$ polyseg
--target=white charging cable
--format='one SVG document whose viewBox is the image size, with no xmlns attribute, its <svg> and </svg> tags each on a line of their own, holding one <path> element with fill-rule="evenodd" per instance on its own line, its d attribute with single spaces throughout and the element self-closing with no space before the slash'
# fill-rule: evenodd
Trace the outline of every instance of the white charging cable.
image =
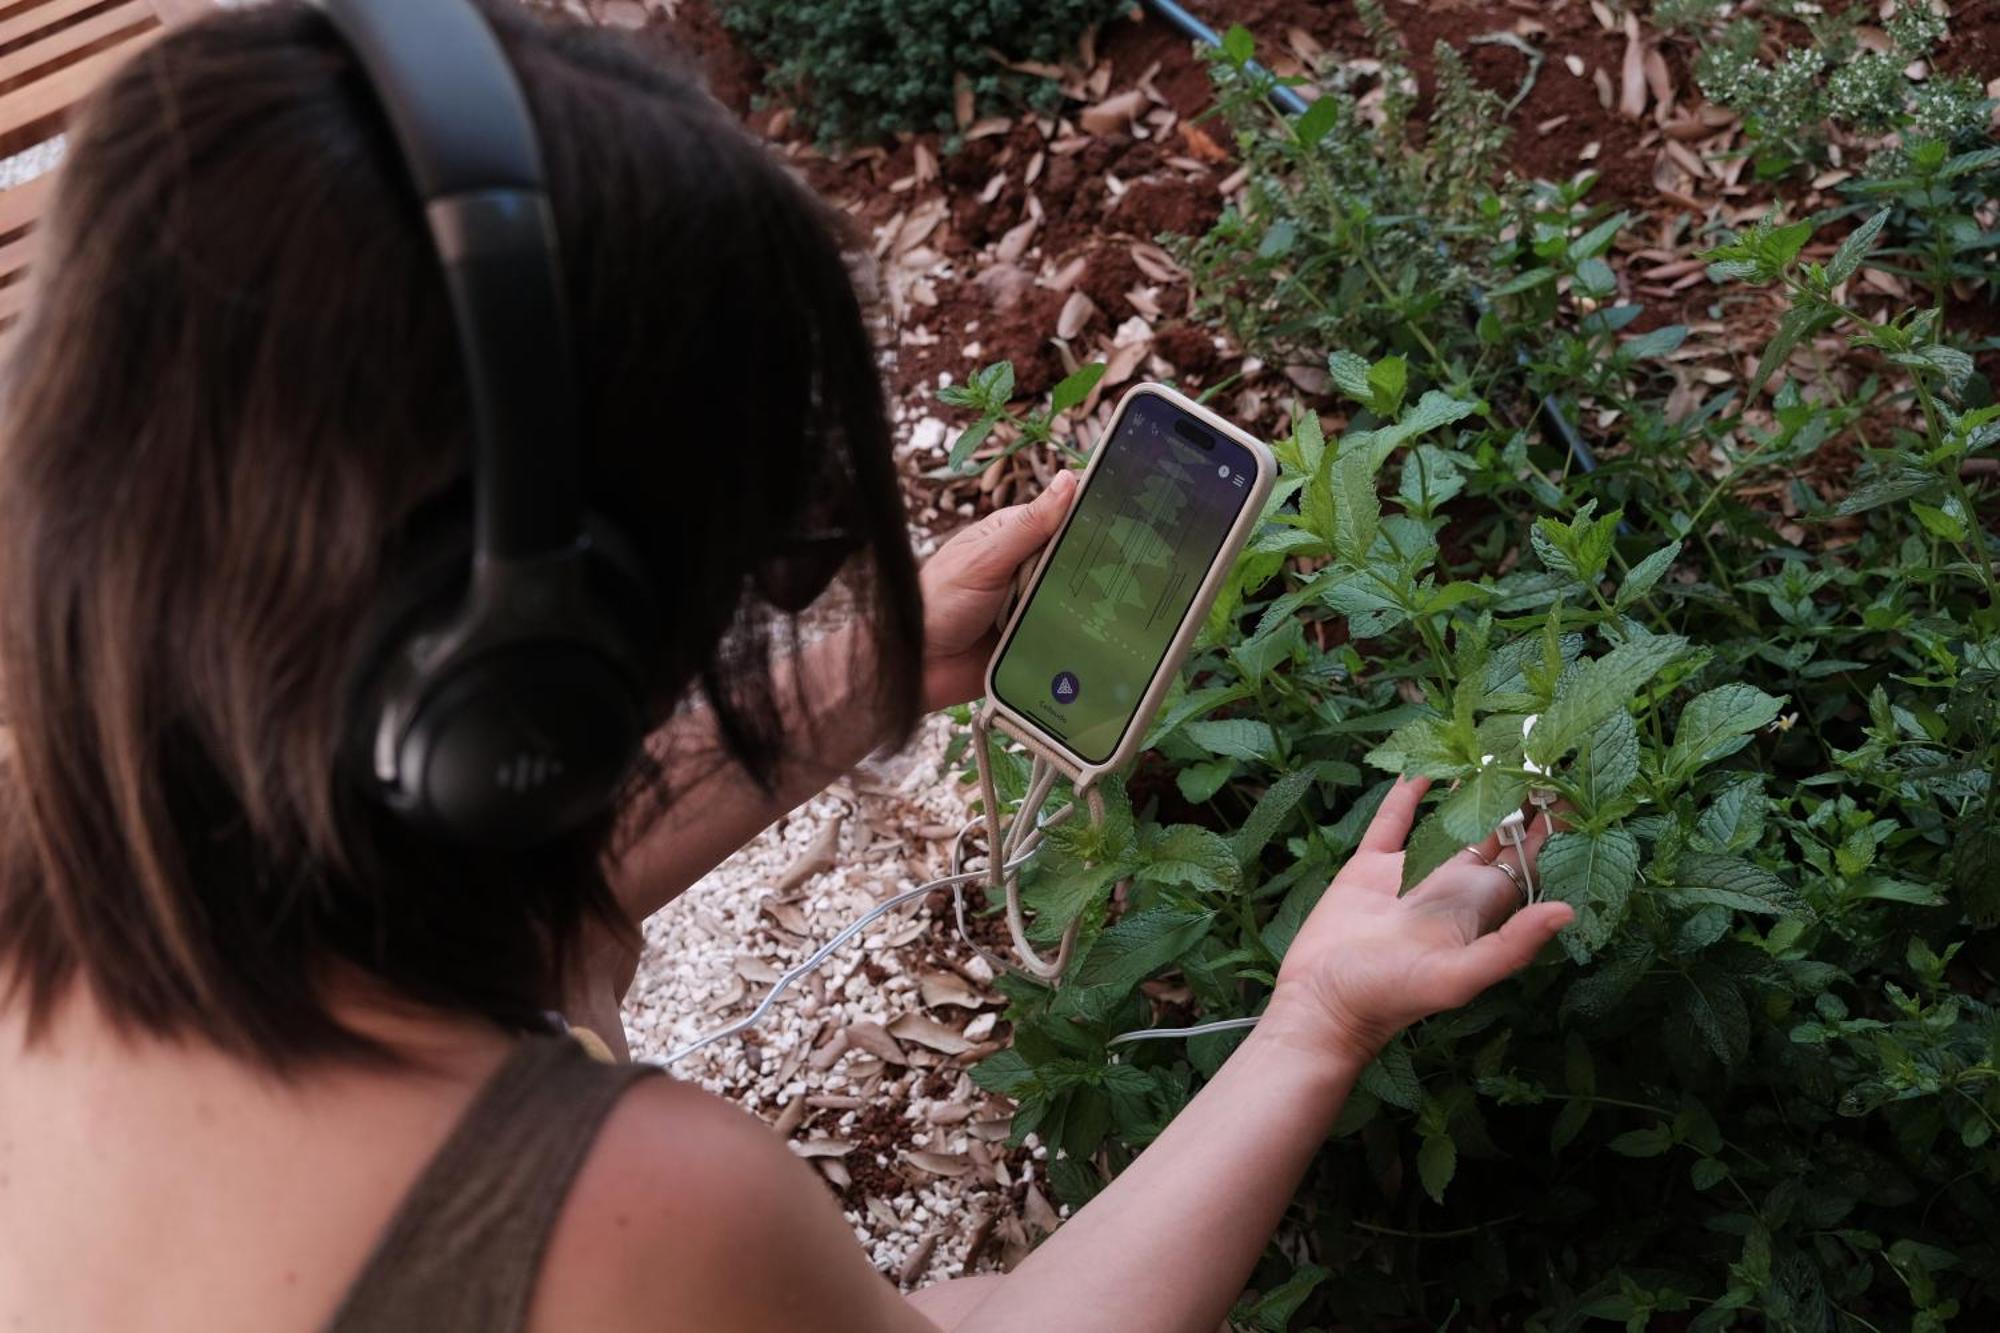
<svg viewBox="0 0 2000 1333">
<path fill-rule="evenodd" d="M 781 975 L 749 1015 L 671 1052 L 661 1063 L 670 1066 L 713 1044 L 742 1034 L 757 1026 L 790 987 L 825 963 L 841 946 L 884 915 L 939 890 L 950 888 L 958 900 L 965 884 L 988 877 L 985 868 L 948 875 L 890 897 L 850 923 L 800 963 Z M 1014 876 L 1032 855 L 1032 849 L 1019 854 L 1005 866 L 1005 873 Z M 959 833 L 960 842 L 975 823 Z M 964 931 L 962 910 L 959 917 L 961 935 Z"/>
<path fill-rule="evenodd" d="M 1058 777 L 1053 763 L 1036 756 L 1031 767 L 1026 792 L 1013 820 L 1002 821 L 984 726 L 974 725 L 973 740 L 983 806 L 982 816 L 963 826 L 952 843 L 951 873 L 889 898 L 855 920 L 779 978 L 749 1015 L 671 1052 L 661 1064 L 671 1066 L 705 1048 L 755 1028 L 791 986 L 824 964 L 841 946 L 886 914 L 941 889 L 952 892 L 955 929 L 963 943 L 993 968 L 1043 982 L 1055 981 L 1066 971 L 1082 921 L 1073 921 L 1063 934 L 1055 958 L 1044 959 L 1027 939 L 1018 873 L 1040 848 L 1048 832 L 1076 815 L 1075 802 L 1047 816 L 1040 813 Z M 965 915 L 964 887 L 982 879 L 1005 898 L 1009 930 L 1019 962 L 1000 958 L 972 938 Z M 1255 1027 L 1260 1020 L 1254 1016 L 1219 1020 L 1182 1027 L 1141 1029 L 1112 1036 L 1107 1046 L 1154 1040 L 1180 1040 Z M 1526 846 L 1526 816 L 1514 810 L 1497 830 L 1503 853 L 1512 848 L 1520 868 L 1522 890 L 1528 902 L 1537 901 L 1538 891 Z M 975 870 L 965 870 L 968 837 L 983 825 L 988 830 L 988 866 Z M 1533 787 L 1529 799 L 1552 824 L 1553 790 Z M 1103 820 L 1102 798 L 1092 789 L 1084 797 L 1094 819 Z M 1523 722 L 1524 742 L 1538 719 L 1531 716 Z M 1526 771 L 1538 775 L 1547 771 L 1525 759 Z"/>
<path fill-rule="evenodd" d="M 844 944 L 886 914 L 939 890 L 952 891 L 955 926 L 962 941 L 990 966 L 1044 983 L 1055 980 L 1067 969 L 1081 922 L 1071 922 L 1053 959 L 1043 959 L 1026 938 L 1026 923 L 1019 890 L 1019 871 L 1039 849 L 1048 832 L 1075 815 L 1077 806 L 1073 803 L 1044 818 L 1040 812 L 1054 786 L 1057 771 L 1047 760 L 1037 757 L 1031 769 L 1027 791 L 1012 821 L 1002 819 L 983 727 L 975 726 L 974 736 L 984 809 L 980 818 L 968 822 L 953 840 L 950 874 L 890 897 L 853 921 L 799 963 L 782 975 L 748 1015 L 669 1053 L 661 1063 L 669 1067 L 711 1045 L 745 1033 L 760 1024 L 789 987 L 820 967 Z M 1020 963 L 998 957 L 972 938 L 965 917 L 964 888 L 982 879 L 1004 896 L 1010 933 Z M 987 829 L 988 865 L 976 870 L 965 870 L 968 836 L 983 825 Z M 1102 819 L 1102 800 L 1087 800 L 1096 818 Z"/>
</svg>

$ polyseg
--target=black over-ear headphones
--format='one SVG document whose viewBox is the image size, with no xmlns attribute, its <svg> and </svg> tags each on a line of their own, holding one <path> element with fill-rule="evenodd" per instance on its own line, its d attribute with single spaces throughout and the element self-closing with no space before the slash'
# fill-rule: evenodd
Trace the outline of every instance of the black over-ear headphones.
<svg viewBox="0 0 2000 1333">
<path fill-rule="evenodd" d="M 357 58 L 393 129 L 446 278 L 473 412 L 473 524 L 469 552 L 461 544 L 448 589 L 417 593 L 415 611 L 384 627 L 362 674 L 348 744 L 369 785 L 389 807 L 419 827 L 472 845 L 515 849 L 550 841 L 603 813 L 633 765 L 644 736 L 648 579 L 618 541 L 585 514 L 582 483 L 583 423 L 565 318 L 559 245 L 539 145 L 524 94 L 495 33 L 471 0 L 320 0 L 321 7 Z M 619 587 L 638 595 L 634 606 L 607 594 Z"/>
</svg>

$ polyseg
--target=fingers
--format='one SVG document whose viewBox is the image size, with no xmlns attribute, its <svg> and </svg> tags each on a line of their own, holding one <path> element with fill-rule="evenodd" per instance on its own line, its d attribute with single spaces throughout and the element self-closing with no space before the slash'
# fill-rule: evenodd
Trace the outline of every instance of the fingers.
<svg viewBox="0 0 2000 1333">
<path fill-rule="evenodd" d="M 968 578 L 993 586 L 1001 586 L 1053 536 L 1061 524 L 1077 489 L 1076 473 L 1065 469 L 1031 502 L 996 511 L 964 533 L 963 572 Z"/>
<path fill-rule="evenodd" d="M 1468 896 L 1482 932 L 1492 930 L 1521 905 L 1527 881 L 1519 877 L 1529 873 L 1539 889 L 1539 853 L 1550 834 L 1548 823 L 1536 810 L 1527 814 L 1525 840 L 1519 850 L 1500 842 L 1497 832 L 1454 855 L 1407 895 L 1415 901 Z"/>
<path fill-rule="evenodd" d="M 1402 850 L 1414 820 L 1416 811 L 1430 784 L 1428 778 L 1399 778 L 1384 799 L 1360 841 L 1358 851 L 1392 853 Z"/>
<path fill-rule="evenodd" d="M 1504 847 L 1507 861 L 1519 873 L 1521 866 L 1513 849 L 1501 843 L 1498 828 L 1484 839 L 1461 850 L 1445 863 L 1445 867 L 1490 867 L 1499 859 Z M 1537 864 L 1540 851 L 1552 832 L 1550 820 L 1544 817 L 1539 809 L 1527 806 L 1523 811 L 1525 822 L 1525 837 L 1522 849 L 1531 868 Z"/>
<path fill-rule="evenodd" d="M 1493 933 L 1486 934 L 1452 955 L 1440 965 L 1440 978 L 1450 996 L 1449 1007 L 1467 1003 L 1492 985 L 1527 966 L 1550 940 L 1574 919 L 1574 911 L 1567 903 L 1543 902 L 1521 909 Z"/>
</svg>

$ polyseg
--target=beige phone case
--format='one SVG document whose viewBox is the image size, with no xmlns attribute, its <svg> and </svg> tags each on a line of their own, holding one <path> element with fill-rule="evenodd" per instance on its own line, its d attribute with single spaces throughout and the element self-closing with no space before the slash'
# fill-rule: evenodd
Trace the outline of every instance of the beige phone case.
<svg viewBox="0 0 2000 1333">
<path fill-rule="evenodd" d="M 1086 468 L 1070 512 L 1055 536 L 1044 547 L 1025 590 L 1016 598 L 985 675 L 986 701 L 978 719 L 985 726 L 1003 729 L 1070 778 L 1079 793 L 1087 789 L 1101 775 L 1121 768 L 1135 756 L 1153 719 L 1180 670 L 1185 657 L 1205 621 L 1223 580 L 1255 531 L 1276 480 L 1277 462 L 1266 444 L 1183 395 L 1158 383 L 1142 383 L 1127 391 Z M 1029 717 L 999 701 L 994 690 L 994 671 L 1104 455 L 1103 444 L 1114 438 L 1131 404 L 1143 394 L 1160 397 L 1217 433 L 1243 446 L 1256 461 L 1257 472 L 1240 513 L 1225 537 L 1115 750 L 1102 762 L 1092 763 L 1078 756 Z"/>
</svg>

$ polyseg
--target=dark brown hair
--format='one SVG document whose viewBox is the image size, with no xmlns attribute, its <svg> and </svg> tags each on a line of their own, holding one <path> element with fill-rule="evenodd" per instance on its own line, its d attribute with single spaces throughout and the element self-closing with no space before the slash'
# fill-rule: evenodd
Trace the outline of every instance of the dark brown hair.
<svg viewBox="0 0 2000 1333">
<path fill-rule="evenodd" d="M 413 193 L 372 97 L 323 18 L 300 3 L 280 3 L 207 17 L 147 49 L 98 93 L 75 131 L 6 390 L 0 454 L 0 679 L 13 736 L 0 881 L 0 956 L 37 1032 L 68 987 L 81 982 L 125 1030 L 201 1038 L 278 1068 L 312 1055 L 367 1050 L 326 1004 L 329 965 L 343 959 L 413 1001 L 526 1029 L 555 1001 L 565 960 L 592 918 L 622 929 L 602 871 L 614 820 L 534 854 L 493 856 L 435 843 L 397 825 L 338 770 L 344 714 L 370 631 L 438 533 L 463 520 L 469 415 L 444 290 Z M 533 20 L 496 0 L 489 7 L 528 94 L 548 158 L 584 399 L 587 489 L 652 571 L 662 616 L 658 715 L 695 692 L 714 710 L 729 757 L 766 782 L 786 750 L 770 670 L 799 596 L 799 533 L 842 538 L 886 729 L 902 735 L 913 720 L 922 623 L 872 351 L 831 219 L 697 84 L 605 34 Z"/>
</svg>

